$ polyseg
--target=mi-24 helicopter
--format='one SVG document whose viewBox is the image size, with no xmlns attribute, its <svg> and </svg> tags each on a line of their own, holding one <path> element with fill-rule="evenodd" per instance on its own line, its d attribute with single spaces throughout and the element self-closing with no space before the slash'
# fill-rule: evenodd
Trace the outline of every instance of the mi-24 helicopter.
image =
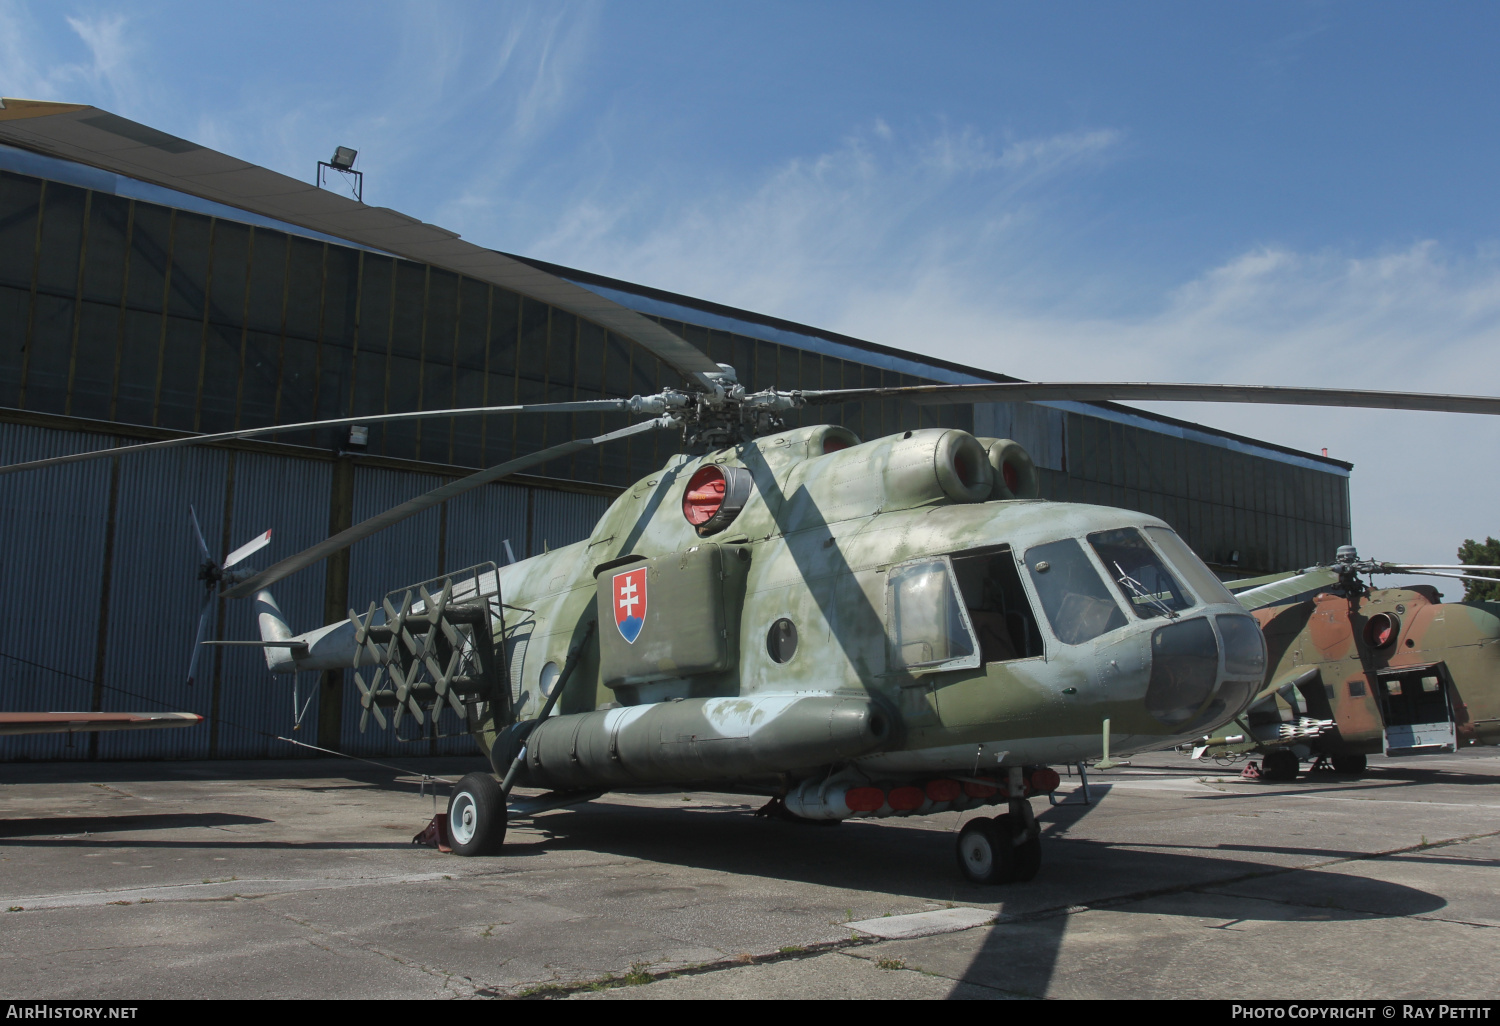
<svg viewBox="0 0 1500 1026">
<path fill-rule="evenodd" d="M 1361 559 L 1353 546 L 1342 546 L 1332 563 L 1229 585 L 1262 626 L 1269 647 L 1268 674 L 1257 698 L 1217 736 L 1201 738 L 1191 749 L 1194 758 L 1258 755 L 1260 764 L 1246 774 L 1273 781 L 1294 779 L 1304 759 L 1317 768 L 1352 774 L 1365 772 L 1368 755 L 1407 756 L 1449 753 L 1472 746 L 1500 744 L 1500 603 L 1479 601 L 1444 603 L 1431 585 L 1378 589 L 1359 580 L 1386 574 L 1423 575 L 1452 580 L 1495 581 L 1500 566 L 1401 564 Z"/>
<path fill-rule="evenodd" d="M 1225 400 L 1500 414 L 1500 398 L 1219 385 L 1010 383 L 747 393 L 732 371 L 685 345 L 648 347 L 681 373 L 687 385 L 652 396 L 333 419 L 318 426 L 475 414 L 622 411 L 650 418 L 616 431 L 563 443 L 433 489 L 226 588 L 225 597 L 253 597 L 261 637 L 256 644 L 273 672 L 353 668 L 367 725 L 431 724 L 446 706 L 463 719 L 494 771 L 469 773 L 453 787 L 444 823 L 458 855 L 497 853 L 504 841 L 511 790 L 519 784 L 550 793 L 512 804 L 517 814 L 587 801 L 607 791 L 673 786 L 764 794 L 787 817 L 823 822 L 1002 806 L 1000 816 L 971 818 L 958 838 L 957 864 L 972 882 L 1029 880 L 1040 867 L 1039 834 L 1028 799 L 1059 786 L 1053 766 L 1163 748 L 1210 733 L 1246 710 L 1267 676 L 1267 648 L 1260 626 L 1165 521 L 1127 510 L 1038 500 L 1038 474 L 1019 444 L 951 429 L 921 429 L 863 442 L 841 426 L 784 427 L 781 413 L 822 404 L 897 398 L 921 404 L 1057 400 Z M 298 634 L 283 620 L 270 585 L 422 509 L 585 448 L 655 431 L 681 432 L 684 451 L 619 496 L 586 540 L 498 568 L 491 564 L 397 592 L 340 622 Z M 294 424 L 145 443 L 0 468 L 0 473 L 73 460 L 308 428 Z"/>
</svg>

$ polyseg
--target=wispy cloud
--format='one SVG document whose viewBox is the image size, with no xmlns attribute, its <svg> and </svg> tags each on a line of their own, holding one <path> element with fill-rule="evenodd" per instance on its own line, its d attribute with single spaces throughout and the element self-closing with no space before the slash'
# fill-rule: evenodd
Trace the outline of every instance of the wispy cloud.
<svg viewBox="0 0 1500 1026">
<path fill-rule="evenodd" d="M 140 83 L 133 71 L 137 48 L 128 17 L 120 12 L 70 16 L 64 18 L 71 34 L 62 37 L 47 30 L 47 26 L 26 7 L 11 0 L 0 0 L 0 86 L 6 94 L 31 99 L 92 102 L 118 105 L 123 98 L 138 94 Z"/>
<path fill-rule="evenodd" d="M 1052 239 L 1079 231 L 1068 207 L 1080 179 L 1107 166 L 1126 142 L 1122 132 L 1100 129 L 990 145 L 974 131 L 947 129 L 925 136 L 878 123 L 820 154 L 785 162 L 743 186 L 669 197 L 639 186 L 615 199 L 596 191 L 524 250 L 560 262 L 803 321 L 897 347 L 1035 379 L 1220 381 L 1500 394 L 1500 269 L 1500 250 L 1454 253 L 1429 240 L 1377 253 L 1302 252 L 1273 244 L 1249 250 L 1153 296 L 1138 296 L 1130 316 L 1100 312 L 1116 304 L 1094 302 L 1096 283 L 1061 272 Z M 1353 480 L 1356 541 L 1381 558 L 1448 561 L 1459 539 L 1496 532 L 1500 484 L 1479 469 L 1500 452 L 1500 424 L 1472 416 L 1157 403 L 1160 412 L 1315 452 L 1322 448 L 1358 464 Z"/>
<path fill-rule="evenodd" d="M 912 282 L 930 273 L 998 252 L 1000 240 L 1035 218 L 1037 205 L 1057 200 L 1047 186 L 1104 161 L 1123 138 L 1117 130 L 1099 130 L 992 145 L 973 130 L 897 131 L 881 120 L 825 152 L 789 160 L 766 170 L 760 179 L 716 185 L 681 181 L 668 167 L 658 183 L 609 183 L 577 201 L 551 230 L 529 239 L 527 252 L 631 279 L 822 324 L 846 316 L 844 297 L 866 289 L 910 291 Z"/>
</svg>

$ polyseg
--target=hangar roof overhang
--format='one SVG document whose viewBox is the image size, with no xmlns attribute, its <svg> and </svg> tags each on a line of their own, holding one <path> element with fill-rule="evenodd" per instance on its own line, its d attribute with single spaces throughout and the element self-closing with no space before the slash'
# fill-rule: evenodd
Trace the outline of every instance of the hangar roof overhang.
<svg viewBox="0 0 1500 1026">
<path fill-rule="evenodd" d="M 474 245 L 451 231 L 381 206 L 375 208 L 88 105 L 0 98 L 0 144 L 95 169 L 161 190 L 135 197 L 172 206 L 174 193 L 247 220 L 427 263 L 500 286 L 573 313 L 645 346 L 686 374 L 712 372 L 717 367 L 702 352 L 646 315 L 680 319 L 949 383 L 1020 381 L 1014 377 L 903 351 L 805 325 Z M 1038 402 L 1045 405 L 1346 477 L 1353 464 L 1114 403 L 1104 402 Z"/>
<path fill-rule="evenodd" d="M 0 102 L 0 142 L 81 163 L 436 266 L 500 286 L 573 313 L 645 346 L 688 378 L 716 372 L 718 367 L 695 347 L 648 318 L 587 289 L 501 253 L 463 241 L 458 234 L 383 207 L 373 207 L 90 106 L 2 98 Z"/>
<path fill-rule="evenodd" d="M 1023 381 L 1019 378 L 934 357 L 923 356 L 811 326 L 511 253 L 512 257 L 584 286 L 643 313 L 719 329 L 942 382 L 956 384 Z M 1354 464 L 1153 412 L 1111 402 L 1034 401 L 1038 405 L 1077 413 L 1346 477 Z"/>
</svg>

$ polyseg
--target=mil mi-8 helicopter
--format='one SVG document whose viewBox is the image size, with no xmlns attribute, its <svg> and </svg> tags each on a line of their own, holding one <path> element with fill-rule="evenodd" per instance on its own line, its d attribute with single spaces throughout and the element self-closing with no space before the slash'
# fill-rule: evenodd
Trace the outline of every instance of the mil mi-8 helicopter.
<svg viewBox="0 0 1500 1026">
<path fill-rule="evenodd" d="M 1040 867 L 1039 833 L 1028 799 L 1058 787 L 1054 765 L 1166 747 L 1210 732 L 1245 711 L 1265 680 L 1268 652 L 1259 624 L 1164 521 L 1127 510 L 1038 500 L 1036 470 L 1019 444 L 951 429 L 922 429 L 864 442 L 837 425 L 786 429 L 777 414 L 804 406 L 900 396 L 919 403 L 1114 398 L 1209 398 L 1500 413 L 1500 399 L 1240 386 L 1015 383 L 747 393 L 730 368 L 678 350 L 663 354 L 689 384 L 650 397 L 332 419 L 320 425 L 484 413 L 627 411 L 652 418 L 596 437 L 566 442 L 431 490 L 228 587 L 224 597 L 254 597 L 261 639 L 239 643 L 263 647 L 272 672 L 354 668 L 367 722 L 429 721 L 446 706 L 462 717 L 495 773 L 469 773 L 453 788 L 445 823 L 456 853 L 493 854 L 504 843 L 509 793 L 517 784 L 550 790 L 528 810 L 584 802 L 606 791 L 674 785 L 770 795 L 784 815 L 815 821 L 922 814 L 1006 804 L 1003 815 L 971 818 L 958 838 L 958 866 L 980 884 L 1031 879 Z M 617 498 L 587 540 L 496 569 L 493 564 L 405 590 L 340 622 L 295 635 L 267 587 L 405 517 L 481 485 L 584 448 L 655 430 L 681 430 L 685 451 Z M 302 423 L 172 439 L 1 467 L 0 473 L 139 450 L 306 429 Z"/>
<path fill-rule="evenodd" d="M 919 404 L 1106 400 L 1229 401 L 1500 414 L 1500 398 L 1261 386 L 1017 382 L 807 391 L 745 390 L 733 373 L 660 324 L 547 272 L 397 213 L 334 195 L 90 106 L 0 100 L 0 142 L 96 167 L 480 279 L 573 313 L 640 346 L 680 376 L 682 384 L 645 397 L 361 416 L 180 437 L 0 467 L 0 474 L 66 462 L 314 428 L 487 414 L 622 412 L 650 418 L 612 432 L 565 442 L 451 482 L 364 521 L 223 590 L 223 597 L 254 597 L 260 639 L 233 643 L 262 647 L 273 672 L 353 668 L 367 723 L 431 725 L 444 708 L 461 718 L 495 771 L 470 773 L 454 786 L 443 823 L 458 855 L 498 852 L 510 813 L 584 802 L 606 791 L 671 785 L 767 795 L 782 813 L 810 822 L 1006 806 L 1000 816 L 970 818 L 957 839 L 958 866 L 980 884 L 1030 879 L 1040 868 L 1039 832 L 1028 799 L 1058 787 L 1055 765 L 1161 748 L 1211 732 L 1247 707 L 1265 679 L 1267 648 L 1259 626 L 1165 521 L 1122 509 L 1041 501 L 1031 460 L 1017 443 L 939 428 L 863 441 L 839 426 L 785 427 L 781 414 L 811 406 L 893 398 Z M 340 622 L 294 634 L 267 589 L 281 579 L 416 513 L 476 488 L 594 446 L 663 429 L 682 433 L 682 453 L 622 493 L 586 540 L 499 568 L 491 564 L 393 592 Z M 540 798 L 511 802 L 516 785 L 550 790 Z"/>
<path fill-rule="evenodd" d="M 1492 566 L 1395 564 L 1361 559 L 1353 546 L 1342 546 L 1332 564 L 1229 585 L 1261 625 L 1270 651 L 1265 685 L 1246 711 L 1232 721 L 1238 731 L 1201 739 L 1192 748 L 1193 758 L 1260 755 L 1254 774 L 1272 782 L 1295 779 L 1302 760 L 1343 773 L 1364 773 L 1368 755 L 1402 756 L 1453 752 L 1465 746 L 1500 744 L 1500 604 L 1482 601 L 1445 603 L 1431 586 L 1378 589 L 1360 583 L 1359 575 L 1416 574 L 1463 580 L 1494 581 L 1481 573 L 1500 571 Z"/>
</svg>

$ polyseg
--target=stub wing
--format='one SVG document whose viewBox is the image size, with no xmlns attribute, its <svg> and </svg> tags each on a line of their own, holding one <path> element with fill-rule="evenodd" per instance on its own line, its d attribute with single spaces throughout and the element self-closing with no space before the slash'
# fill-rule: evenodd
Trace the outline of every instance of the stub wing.
<svg viewBox="0 0 1500 1026">
<path fill-rule="evenodd" d="M 202 722 L 203 717 L 197 714 L 178 712 L 156 713 L 97 712 L 0 712 L 0 735 L 85 732 L 115 730 L 157 729 L 192 726 Z"/>
</svg>

